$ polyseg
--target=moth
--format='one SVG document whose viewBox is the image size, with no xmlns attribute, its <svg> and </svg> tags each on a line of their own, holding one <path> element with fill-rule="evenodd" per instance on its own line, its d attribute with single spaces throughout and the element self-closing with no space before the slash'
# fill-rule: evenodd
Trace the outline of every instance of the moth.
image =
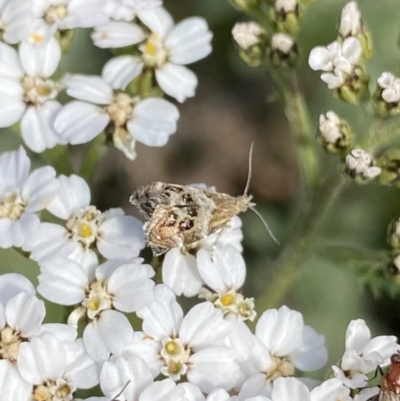
<svg viewBox="0 0 400 401">
<path fill-rule="evenodd" d="M 155 182 L 139 187 L 131 196 L 129 200 L 146 218 L 144 229 L 147 245 L 150 246 L 155 256 L 161 255 L 173 248 L 187 246 L 192 244 L 212 234 L 222 231 L 234 216 L 249 209 L 253 210 L 261 219 L 273 239 L 278 242 L 262 217 L 255 208 L 255 203 L 252 202 L 252 195 L 248 194 L 251 175 L 251 163 L 253 144 L 251 145 L 249 159 L 249 174 L 243 195 L 235 197 L 231 195 L 193 186 L 159 182 Z"/>
<path fill-rule="evenodd" d="M 382 381 L 379 394 L 372 397 L 367 400 L 370 401 L 400 401 L 400 354 L 398 353 L 391 356 L 391 363 L 388 369 L 384 375 Z"/>
</svg>

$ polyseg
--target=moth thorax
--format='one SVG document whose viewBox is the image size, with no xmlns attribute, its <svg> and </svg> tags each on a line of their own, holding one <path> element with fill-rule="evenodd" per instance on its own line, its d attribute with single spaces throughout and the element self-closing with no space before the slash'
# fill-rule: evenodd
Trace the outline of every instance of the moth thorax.
<svg viewBox="0 0 400 401">
<path fill-rule="evenodd" d="M 237 206 L 239 210 L 239 212 L 244 212 L 250 207 L 255 206 L 255 205 L 252 201 L 251 203 L 252 197 L 252 195 L 241 195 L 236 198 L 237 202 Z"/>
</svg>

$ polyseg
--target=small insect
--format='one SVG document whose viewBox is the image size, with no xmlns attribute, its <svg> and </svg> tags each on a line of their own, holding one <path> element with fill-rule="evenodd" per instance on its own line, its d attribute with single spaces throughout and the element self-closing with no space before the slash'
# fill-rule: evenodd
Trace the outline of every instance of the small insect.
<svg viewBox="0 0 400 401">
<path fill-rule="evenodd" d="M 400 354 L 398 353 L 391 356 L 391 363 L 388 368 L 382 379 L 382 381 L 379 394 L 372 397 L 367 400 L 370 401 L 400 401 Z"/>
<path fill-rule="evenodd" d="M 253 210 L 263 222 L 274 241 L 278 243 L 265 221 L 255 208 L 255 203 L 252 202 L 252 195 L 248 194 L 251 175 L 252 144 L 250 149 L 249 162 L 249 172 L 244 194 L 236 197 L 226 194 L 193 186 L 156 182 L 151 183 L 138 188 L 130 197 L 130 203 L 134 204 L 145 217 L 147 221 L 143 226 L 147 245 L 151 247 L 154 255 L 159 256 L 173 248 L 190 245 L 204 238 L 225 228 L 231 219 L 236 215 L 249 209 Z"/>
</svg>

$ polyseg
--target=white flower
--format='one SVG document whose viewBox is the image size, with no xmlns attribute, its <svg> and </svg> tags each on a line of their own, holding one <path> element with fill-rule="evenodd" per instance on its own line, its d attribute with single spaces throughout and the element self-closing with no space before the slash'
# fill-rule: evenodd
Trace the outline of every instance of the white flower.
<svg viewBox="0 0 400 401">
<path fill-rule="evenodd" d="M 109 82 L 123 79 L 123 75 L 119 75 L 119 67 L 112 60 L 103 68 L 103 78 L 93 76 L 73 75 L 66 80 L 67 91 L 69 95 L 78 99 L 65 105 L 56 117 L 54 124 L 55 128 L 63 139 L 73 144 L 87 143 L 108 127 L 116 147 L 124 152 L 125 156 L 132 160 L 136 157 L 134 149 L 136 140 L 149 146 L 163 146 L 167 143 L 169 136 L 175 132 L 179 113 L 176 106 L 166 100 L 157 98 L 148 98 L 143 100 L 132 98 L 124 93 L 115 93 Z M 121 57 L 118 61 L 124 63 Z"/>
<path fill-rule="evenodd" d="M 78 340 L 65 342 L 55 335 L 50 333 L 46 333 L 32 338 L 29 343 L 25 342 L 20 345 L 20 353 L 18 361 L 18 369 L 22 377 L 29 383 L 34 386 L 33 391 L 32 398 L 44 400 L 48 399 L 60 401 L 69 401 L 73 399 L 73 394 L 78 388 L 87 389 L 95 386 L 99 381 L 96 364 L 84 351 L 82 343 Z"/>
<path fill-rule="evenodd" d="M 58 195 L 47 208 L 51 213 L 61 219 L 66 220 L 65 226 L 51 223 L 43 223 L 35 237 L 28 245 L 31 252 L 30 258 L 41 263 L 48 259 L 57 256 L 66 257 L 79 263 L 86 269 L 91 269 L 98 264 L 96 251 L 109 259 L 122 259 L 127 260 L 137 256 L 144 245 L 143 233 L 140 221 L 131 216 L 125 216 L 123 210 L 119 208 L 111 209 L 105 212 L 101 212 L 94 206 L 90 205 L 90 189 L 83 179 L 75 175 L 68 177 L 62 175 L 58 179 L 60 186 Z"/>
<path fill-rule="evenodd" d="M 21 119 L 21 131 L 23 139 L 29 148 L 36 152 L 41 152 L 47 148 L 53 148 L 57 143 L 66 143 L 56 135 L 51 123 L 54 113 L 62 106 L 55 99 L 60 88 L 53 80 L 49 79 L 57 68 L 61 55 L 60 47 L 56 39 L 51 39 L 46 46 L 39 48 L 21 42 L 18 53 L 12 48 L 5 44 L 0 44 L 0 51 L 3 57 L 0 62 L 0 127 L 9 127 Z"/>
<path fill-rule="evenodd" d="M 204 19 L 197 17 L 186 18 L 175 26 L 171 16 L 165 9 L 160 7 L 138 12 L 139 19 L 152 31 L 148 36 L 138 25 L 129 26 L 124 23 L 113 22 L 102 27 L 96 28 L 92 36 L 95 44 L 100 47 L 122 47 L 143 42 L 139 47 L 141 54 L 137 56 L 122 56 L 125 60 L 129 60 L 129 69 L 123 66 L 124 80 L 120 84 L 119 89 L 123 89 L 130 81 L 140 74 L 143 68 L 154 69 L 155 77 L 158 84 L 165 93 L 182 103 L 186 98 L 194 96 L 197 83 L 197 78 L 195 74 L 183 66 L 197 61 L 207 56 L 212 50 L 210 43 L 212 36 Z"/>
<path fill-rule="evenodd" d="M 16 365 L 17 360 L 20 358 L 21 345 L 29 340 L 34 336 L 40 332 L 43 320 L 46 314 L 44 303 L 35 296 L 35 290 L 32 284 L 25 277 L 18 274 L 6 274 L 0 276 L 0 360 L 0 378 L 1 385 L 0 400 L 5 401 L 10 399 L 27 401 L 31 399 L 32 385 L 22 378 Z"/>
<path fill-rule="evenodd" d="M 209 301 L 213 302 L 215 306 L 223 311 L 224 315 L 234 314 L 242 320 L 254 320 L 256 313 L 254 310 L 254 298 L 244 298 L 239 291 L 244 283 L 246 272 L 246 268 L 244 260 L 240 252 L 231 245 L 228 245 L 222 248 L 218 246 L 212 254 L 204 249 L 200 249 L 197 254 L 197 265 L 200 275 L 208 287 L 217 292 L 213 293 L 203 288 L 202 297 Z"/>
<path fill-rule="evenodd" d="M 383 89 L 382 96 L 383 100 L 389 103 L 396 103 L 400 101 L 400 79 L 396 77 L 392 74 L 388 72 L 383 72 L 378 79 L 378 83 L 379 87 Z"/>
<path fill-rule="evenodd" d="M 27 243 L 35 236 L 41 225 L 39 217 L 35 213 L 44 209 L 52 200 L 56 195 L 59 185 L 55 177 L 56 173 L 53 167 L 49 166 L 38 168 L 29 175 L 30 165 L 30 161 L 24 149 L 21 146 L 18 151 L 3 153 L 0 157 L 0 248 L 9 248 L 14 246 L 26 249 Z"/>
<path fill-rule="evenodd" d="M 350 395 L 350 389 L 346 388 L 340 381 L 334 378 L 324 382 L 310 391 L 304 383 L 295 378 L 289 378 L 279 377 L 274 383 L 271 393 L 267 395 L 268 399 L 262 394 L 258 394 L 251 398 L 244 396 L 239 393 L 239 399 L 242 400 L 262 401 L 266 400 L 271 401 L 348 401 L 353 401 L 353 399 Z"/>
<path fill-rule="evenodd" d="M 79 305 L 69 316 L 68 323 L 76 328 L 79 320 L 83 317 L 89 322 L 84 331 L 83 338 L 86 350 L 98 363 L 108 359 L 111 352 L 115 354 L 133 341 L 133 332 L 125 316 L 117 311 L 128 312 L 134 312 L 148 305 L 154 298 L 154 283 L 151 277 L 155 274 L 151 266 L 139 264 L 143 260 L 139 258 L 128 261 L 109 261 L 97 267 L 94 273 L 95 277 L 78 264 L 68 259 L 57 258 L 44 263 L 41 267 L 38 290 L 41 295 L 53 302 L 64 305 Z M 114 330 L 108 329 L 115 326 Z M 108 344 L 113 344 L 109 348 Z"/>
<path fill-rule="evenodd" d="M 371 333 L 364 320 L 358 319 L 350 322 L 346 332 L 346 350 L 342 358 L 340 366 L 341 370 L 337 367 L 332 367 L 337 378 L 341 379 L 346 386 L 352 388 L 364 387 L 367 383 L 368 379 L 367 374 L 377 369 L 378 365 L 383 367 L 389 364 L 391 355 L 396 353 L 400 349 L 395 336 L 379 336 L 371 339 Z"/>
<path fill-rule="evenodd" d="M 141 264 L 142 259 L 138 258 L 128 261 L 107 261 L 96 268 L 93 278 L 82 266 L 71 260 L 63 258 L 56 258 L 41 264 L 41 273 L 38 278 L 39 282 L 38 291 L 41 295 L 55 303 L 63 305 L 73 305 L 82 304 L 88 319 L 95 320 L 102 311 L 112 309 L 124 312 L 134 312 L 148 305 L 154 298 L 153 292 L 154 282 L 151 278 L 155 274 L 151 266 Z"/>
<path fill-rule="evenodd" d="M 272 36 L 271 43 L 271 45 L 272 49 L 281 51 L 282 53 L 287 54 L 291 51 L 293 46 L 295 43 L 291 36 L 288 35 L 284 33 L 277 33 Z"/>
<path fill-rule="evenodd" d="M 232 30 L 232 34 L 234 39 L 241 48 L 245 50 L 259 43 L 259 38 L 261 33 L 261 29 L 260 25 L 255 22 L 249 22 L 247 23 L 236 23 Z"/>
<path fill-rule="evenodd" d="M 34 19 L 33 4 L 31 0 L 4 0 L 0 2 L 0 28 L 2 32 L 2 40 L 7 43 L 11 44 L 15 44 L 26 39 L 29 33 L 29 28 Z"/>
<path fill-rule="evenodd" d="M 323 139 L 328 143 L 334 144 L 341 139 L 342 135 L 341 130 L 341 123 L 340 119 L 334 111 L 329 111 L 325 114 L 321 114 L 319 118 L 319 131 Z"/>
<path fill-rule="evenodd" d="M 286 14 L 287 13 L 295 11 L 298 4 L 297 0 L 276 0 L 275 3 L 275 8 L 278 12 L 282 12 L 283 10 Z"/>
<path fill-rule="evenodd" d="M 185 401 L 189 400 L 198 401 L 204 400 L 204 397 L 196 386 L 189 383 L 176 384 L 173 380 L 169 379 L 154 382 L 148 367 L 142 359 L 133 355 L 126 359 L 120 358 L 113 362 L 106 362 L 103 364 L 100 376 L 100 386 L 104 394 L 113 399 L 118 393 L 122 394 L 117 398 L 123 400 L 158 401 Z"/>
<path fill-rule="evenodd" d="M 149 348 L 147 353 L 143 352 L 139 355 L 147 361 L 159 360 L 158 370 L 152 372 L 155 377 L 160 373 L 174 380 L 179 380 L 184 374 L 189 382 L 196 385 L 204 392 L 208 392 L 216 387 L 220 387 L 226 390 L 233 388 L 237 383 L 239 372 L 238 366 L 235 361 L 235 352 L 227 344 L 231 324 L 223 319 L 223 313 L 214 307 L 212 303 L 206 302 L 196 305 L 184 316 L 181 308 L 176 301 L 171 289 L 164 285 L 158 285 L 155 289 L 155 301 L 147 307 L 137 313 L 143 320 L 143 330 L 146 335 L 143 339 L 141 349 L 148 343 L 156 343 L 157 347 Z"/>
<path fill-rule="evenodd" d="M 312 69 L 325 71 L 325 73 L 321 74 L 321 79 L 328 84 L 328 89 L 334 89 L 339 87 L 344 84 L 346 77 L 352 73 L 354 67 L 358 62 L 362 53 L 362 49 L 359 40 L 353 37 L 349 37 L 341 44 L 334 42 L 326 47 L 318 46 L 311 50 L 309 57 L 309 64 Z"/>
<path fill-rule="evenodd" d="M 252 354 L 248 360 L 241 364 L 242 369 L 248 378 L 244 383 L 240 393 L 240 397 L 245 396 L 266 395 L 270 393 L 272 382 L 279 377 L 293 376 L 296 368 L 305 371 L 310 371 L 318 369 L 325 365 L 327 361 L 327 352 L 324 342 L 324 337 L 316 332 L 312 327 L 304 325 L 301 313 L 291 310 L 283 305 L 279 310 L 271 309 L 264 312 L 257 322 Z"/>
<path fill-rule="evenodd" d="M 241 229 L 242 224 L 239 217 L 235 216 L 227 226 L 220 232 L 208 236 L 202 240 L 185 249 L 174 248 L 166 253 L 163 261 L 162 274 L 163 283 L 168 285 L 178 296 L 183 295 L 187 297 L 191 297 L 199 294 L 203 285 L 203 281 L 198 271 L 196 258 L 192 252 L 204 249 L 209 252 L 230 245 L 240 252 L 242 251 L 241 241 L 243 237 Z"/>
<path fill-rule="evenodd" d="M 361 29 L 361 15 L 356 1 L 351 1 L 343 8 L 340 21 L 339 33 L 344 37 L 357 35 Z"/>
<path fill-rule="evenodd" d="M 104 9 L 104 13 L 114 20 L 119 20 L 132 21 L 137 15 L 138 11 L 142 10 L 149 9 L 161 6 L 163 0 L 107 0 Z"/>
<path fill-rule="evenodd" d="M 64 30 L 78 28 L 87 28 L 106 23 L 108 21 L 108 17 L 104 12 L 104 8 L 106 4 L 106 0 L 34 0 L 34 11 L 37 18 L 41 18 L 49 25 L 55 25 L 57 30 Z"/>
<path fill-rule="evenodd" d="M 373 166 L 373 161 L 371 155 L 366 151 L 362 149 L 352 149 L 350 154 L 346 156 L 346 165 L 348 170 L 350 174 L 356 176 L 360 176 L 366 179 L 371 179 L 377 176 L 381 173 L 381 168 Z"/>
</svg>

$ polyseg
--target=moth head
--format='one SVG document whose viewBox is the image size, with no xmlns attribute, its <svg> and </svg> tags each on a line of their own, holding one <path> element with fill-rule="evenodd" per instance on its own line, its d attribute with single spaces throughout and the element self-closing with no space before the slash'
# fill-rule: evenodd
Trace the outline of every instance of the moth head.
<svg viewBox="0 0 400 401">
<path fill-rule="evenodd" d="M 146 216 L 144 217 L 150 218 L 158 204 L 157 198 L 153 197 L 151 193 L 147 188 L 147 186 L 142 186 L 133 192 L 129 199 L 129 202 L 137 207 L 140 212 Z"/>
</svg>

